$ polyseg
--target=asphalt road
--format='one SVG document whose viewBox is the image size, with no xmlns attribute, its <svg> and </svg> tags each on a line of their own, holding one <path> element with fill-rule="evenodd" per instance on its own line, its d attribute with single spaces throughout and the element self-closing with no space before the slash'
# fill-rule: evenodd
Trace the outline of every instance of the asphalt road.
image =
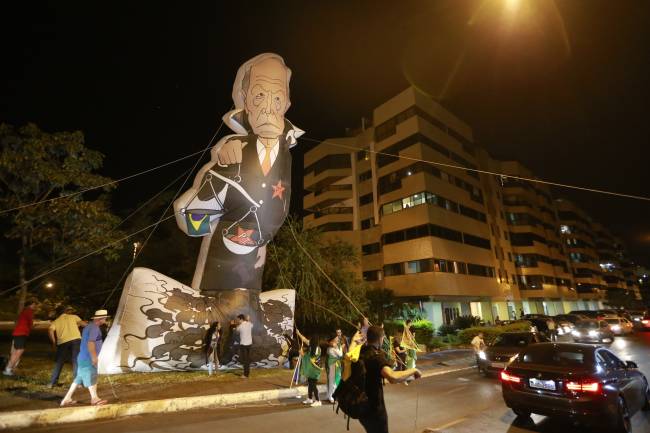
<svg viewBox="0 0 650 433">
<path fill-rule="evenodd" d="M 584 427 L 571 425 L 566 421 L 549 419 L 535 414 L 528 423 L 521 423 L 503 403 L 498 379 L 482 378 L 474 369 L 423 379 L 409 386 L 399 385 L 386 385 L 386 394 L 390 428 L 391 433 L 408 433 L 429 431 L 451 433 L 526 433 L 530 432 L 549 433 L 583 433 L 587 431 Z M 206 411 L 159 415 L 138 416 L 114 420 L 46 428 L 31 429 L 30 432 L 103 433 L 127 432 L 184 433 L 222 432 L 235 433 L 262 433 L 271 432 L 294 433 L 317 432 L 346 432 L 346 423 L 342 415 L 336 415 L 329 404 L 316 408 L 303 407 L 298 400 L 274 402 L 264 406 L 221 409 Z M 623 359 L 636 361 L 643 372 L 650 378 L 650 333 L 642 333 L 618 338 L 610 348 Z M 650 413 L 637 413 L 633 419 L 634 433 L 650 433 Z M 358 423 L 352 419 L 349 432 L 358 433 L 364 432 Z"/>
</svg>

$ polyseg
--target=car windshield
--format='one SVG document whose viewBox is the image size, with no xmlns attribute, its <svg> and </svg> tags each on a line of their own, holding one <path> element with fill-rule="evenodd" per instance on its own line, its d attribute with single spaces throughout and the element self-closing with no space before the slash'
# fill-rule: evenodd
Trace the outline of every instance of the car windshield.
<svg viewBox="0 0 650 433">
<path fill-rule="evenodd" d="M 519 357 L 520 362 L 527 364 L 536 364 L 558 366 L 583 366 L 593 364 L 593 356 L 592 349 L 585 349 L 578 347 L 547 345 L 531 345 L 522 356 Z"/>
<path fill-rule="evenodd" d="M 619 319 L 605 319 L 606 322 L 610 324 L 617 324 L 619 323 Z"/>
<path fill-rule="evenodd" d="M 523 333 L 511 334 L 506 333 L 498 336 L 495 340 L 493 346 L 527 346 L 531 342 L 532 338 L 532 334 Z"/>
<path fill-rule="evenodd" d="M 598 322 L 599 321 L 591 320 L 586 320 L 578 323 L 577 326 L 581 328 L 597 328 L 599 327 Z"/>
</svg>

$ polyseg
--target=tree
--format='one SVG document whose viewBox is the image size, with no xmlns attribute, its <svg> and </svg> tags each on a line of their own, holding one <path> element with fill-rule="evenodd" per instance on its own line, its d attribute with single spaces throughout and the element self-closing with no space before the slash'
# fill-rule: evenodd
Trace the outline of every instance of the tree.
<svg viewBox="0 0 650 433">
<path fill-rule="evenodd" d="M 294 233 L 300 243 L 324 271 L 362 312 L 366 311 L 366 283 L 358 279 L 352 269 L 359 261 L 359 256 L 352 245 L 341 240 L 325 239 L 318 229 L 304 229 L 301 223 L 290 217 L 279 231 L 271 244 L 267 246 L 267 257 L 264 275 L 264 287 L 269 289 L 278 288 L 291 288 L 297 290 L 296 319 L 303 324 L 309 323 L 311 327 L 334 323 L 341 324 L 347 321 L 355 323 L 360 314 L 327 279 L 314 263 L 305 254 L 295 240 Z"/>
<path fill-rule="evenodd" d="M 403 305 L 396 299 L 392 290 L 378 288 L 380 289 L 372 289 L 367 291 L 368 304 L 370 315 L 370 319 L 377 324 L 383 323 L 385 319 L 399 316 L 401 313 Z"/>
<path fill-rule="evenodd" d="M 621 289 L 610 288 L 606 290 L 606 297 L 605 304 L 611 307 L 616 308 L 622 308 L 629 309 L 633 310 L 642 308 L 643 304 L 642 300 L 637 300 L 633 291 L 629 290 Z"/>
<path fill-rule="evenodd" d="M 120 220 L 110 211 L 106 192 L 112 187 L 108 186 L 102 190 L 81 194 L 82 190 L 112 181 L 94 172 L 102 166 L 104 155 L 85 146 L 83 135 L 81 131 L 45 133 L 32 123 L 19 128 L 6 124 L 0 124 L 0 205 L 3 210 L 19 208 L 1 215 L 8 228 L 4 236 L 17 242 L 17 265 L 20 288 L 18 300 L 18 310 L 22 310 L 26 298 L 30 279 L 38 275 L 39 271 L 104 246 L 123 236 L 115 227 Z M 116 259 L 120 245 L 116 244 L 101 251 L 105 259 Z M 47 200 L 66 196 L 52 201 Z M 83 197 L 92 195 L 93 199 Z"/>
</svg>

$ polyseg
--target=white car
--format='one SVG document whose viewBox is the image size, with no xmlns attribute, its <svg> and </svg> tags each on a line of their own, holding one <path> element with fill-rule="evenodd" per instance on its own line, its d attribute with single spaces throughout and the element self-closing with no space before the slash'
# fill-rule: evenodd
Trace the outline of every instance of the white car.
<svg viewBox="0 0 650 433">
<path fill-rule="evenodd" d="M 609 324 L 610 328 L 615 335 L 623 335 L 632 333 L 634 328 L 633 324 L 629 320 L 625 318 L 615 317 L 608 317 L 603 320 Z"/>
</svg>

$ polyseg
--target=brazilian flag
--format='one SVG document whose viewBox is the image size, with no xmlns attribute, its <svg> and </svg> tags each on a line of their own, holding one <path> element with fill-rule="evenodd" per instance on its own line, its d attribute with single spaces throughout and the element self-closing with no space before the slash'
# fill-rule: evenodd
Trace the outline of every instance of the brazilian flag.
<svg viewBox="0 0 650 433">
<path fill-rule="evenodd" d="M 204 214 L 188 213 L 185 214 L 188 231 L 189 236 L 202 236 L 210 233 L 210 215 Z"/>
</svg>

